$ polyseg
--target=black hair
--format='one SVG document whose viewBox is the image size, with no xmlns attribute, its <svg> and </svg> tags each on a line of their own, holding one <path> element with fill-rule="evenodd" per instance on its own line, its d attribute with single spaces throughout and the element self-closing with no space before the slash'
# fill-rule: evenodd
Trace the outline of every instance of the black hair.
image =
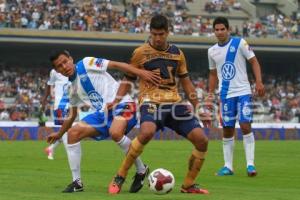
<svg viewBox="0 0 300 200">
<path fill-rule="evenodd" d="M 150 29 L 163 29 L 167 31 L 168 31 L 168 25 L 169 27 L 168 20 L 164 15 L 156 15 L 152 17 L 151 20 L 150 25 Z"/>
<path fill-rule="evenodd" d="M 217 17 L 213 22 L 213 28 L 215 28 L 215 25 L 218 24 L 222 24 L 227 28 L 225 29 L 229 29 L 229 23 L 227 18 L 223 17 Z"/>
<path fill-rule="evenodd" d="M 60 55 L 64 55 L 68 57 L 69 57 L 71 56 L 69 52 L 70 51 L 64 50 L 59 50 L 51 52 L 50 56 L 49 57 L 50 61 L 52 62 L 57 59 Z"/>
</svg>

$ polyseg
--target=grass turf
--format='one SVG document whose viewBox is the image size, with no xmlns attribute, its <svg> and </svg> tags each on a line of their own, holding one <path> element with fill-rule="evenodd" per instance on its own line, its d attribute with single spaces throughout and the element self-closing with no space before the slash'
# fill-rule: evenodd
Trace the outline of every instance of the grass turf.
<svg viewBox="0 0 300 200">
<path fill-rule="evenodd" d="M 207 158 L 197 182 L 203 187 L 210 191 L 209 195 L 201 195 L 183 194 L 179 192 L 187 167 L 187 160 L 192 150 L 192 146 L 188 141 L 152 141 L 146 147 L 142 156 L 143 161 L 149 165 L 151 170 L 162 167 L 170 170 L 174 174 L 176 181 L 175 187 L 172 192 L 166 195 L 155 195 L 148 190 L 147 185 L 137 194 L 128 193 L 134 172 L 132 168 L 120 194 L 114 196 L 107 194 L 107 186 L 116 172 L 123 158 L 123 154 L 117 145 L 111 141 L 83 141 L 82 146 L 83 153 L 82 160 L 82 177 L 85 191 L 80 193 L 65 194 L 60 192 L 71 182 L 71 174 L 69 170 L 66 155 L 62 144 L 57 150 L 53 161 L 47 159 L 43 151 L 47 144 L 43 141 L 0 141 L 0 200 L 32 200 L 36 199 L 51 200 L 67 199 L 78 200 L 108 199 L 137 200 L 150 200 L 154 199 L 179 200 L 191 199 L 236 200 L 260 199 L 267 200 L 287 200 L 300 199 L 300 168 L 299 141 L 256 141 L 256 164 L 259 176 L 252 178 L 246 177 L 246 166 L 242 141 L 236 143 L 234 159 L 235 175 L 230 177 L 215 177 L 215 173 L 223 164 L 221 141 L 211 141 L 209 145 L 209 152 Z"/>
</svg>

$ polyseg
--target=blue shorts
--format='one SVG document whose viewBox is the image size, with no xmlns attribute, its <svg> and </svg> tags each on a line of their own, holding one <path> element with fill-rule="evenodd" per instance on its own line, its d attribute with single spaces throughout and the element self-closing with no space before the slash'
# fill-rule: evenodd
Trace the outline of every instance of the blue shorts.
<svg viewBox="0 0 300 200">
<path fill-rule="evenodd" d="M 201 127 L 197 118 L 193 114 L 189 108 L 186 104 L 168 104 L 160 105 L 152 103 L 146 103 L 141 105 L 140 109 L 141 119 L 141 124 L 144 122 L 152 122 L 156 124 L 158 130 L 163 129 L 165 126 L 173 130 L 178 134 L 185 137 L 195 128 Z"/>
<path fill-rule="evenodd" d="M 57 109 L 53 111 L 54 119 L 54 124 L 57 125 L 62 125 L 64 121 L 68 116 L 69 110 L 67 110 Z"/>
<path fill-rule="evenodd" d="M 97 111 L 84 117 L 81 121 L 82 121 L 95 128 L 99 133 L 99 135 L 91 138 L 100 141 L 98 140 L 103 140 L 109 137 L 110 136 L 109 131 L 109 129 L 115 116 L 120 116 L 124 117 L 127 121 L 127 127 L 125 133 L 126 134 L 137 124 L 136 111 L 136 107 L 135 103 L 131 102 L 126 102 L 128 103 L 123 103 L 119 104 L 113 109 L 108 111 L 108 113 L 101 112 Z"/>
<path fill-rule="evenodd" d="M 235 127 L 236 120 L 238 119 L 239 123 L 251 123 L 253 119 L 253 113 L 252 96 L 250 95 L 242 95 L 244 96 L 239 96 L 221 100 L 221 108 L 222 126 L 225 127 Z"/>
</svg>

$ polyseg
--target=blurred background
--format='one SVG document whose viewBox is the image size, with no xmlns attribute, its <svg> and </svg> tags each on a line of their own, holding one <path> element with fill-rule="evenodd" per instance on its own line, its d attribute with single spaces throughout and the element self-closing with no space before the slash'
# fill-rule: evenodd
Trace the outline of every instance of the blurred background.
<svg viewBox="0 0 300 200">
<path fill-rule="evenodd" d="M 216 16 L 226 16 L 230 22 L 232 35 L 244 37 L 252 47 L 262 66 L 263 78 L 266 88 L 266 96 L 262 98 L 254 98 L 257 105 L 254 118 L 254 123 L 300 123 L 300 66 L 299 62 L 300 48 L 300 14 L 299 1 L 291 0 L 82 0 L 0 0 L 0 121 L 38 121 L 41 96 L 43 96 L 51 67 L 48 57 L 51 50 L 68 49 L 74 57 L 75 61 L 87 56 L 99 57 L 121 61 L 128 62 L 134 48 L 148 40 L 149 20 L 153 14 L 160 13 L 168 17 L 170 24 L 170 42 L 179 46 L 185 54 L 192 80 L 197 89 L 199 100 L 203 99 L 207 91 L 208 66 L 207 53 L 208 48 L 216 42 L 212 30 L 212 22 Z M 53 98 L 49 98 L 45 114 L 50 122 L 52 119 Z M 124 76 L 120 73 L 112 71 L 113 76 L 119 80 Z M 254 83 L 252 71 L 248 66 L 250 83 Z M 131 92 L 136 100 L 137 92 L 135 87 Z M 87 109 L 82 109 L 83 113 Z"/>
</svg>

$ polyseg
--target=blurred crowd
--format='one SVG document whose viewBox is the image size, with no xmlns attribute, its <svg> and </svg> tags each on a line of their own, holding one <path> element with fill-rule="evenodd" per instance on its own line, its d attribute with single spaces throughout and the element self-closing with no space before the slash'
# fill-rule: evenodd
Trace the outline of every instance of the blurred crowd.
<svg viewBox="0 0 300 200">
<path fill-rule="evenodd" d="M 34 70 L 30 71 L 18 68 L 12 67 L 8 69 L 1 67 L 0 78 L 0 120 L 10 120 L 17 121 L 30 120 L 38 117 L 40 105 L 41 96 L 45 90 L 46 82 L 48 78 L 48 71 L 40 70 Z M 50 112 L 49 108 L 47 112 Z"/>
<path fill-rule="evenodd" d="M 149 32 L 149 19 L 151 15 L 158 13 L 166 15 L 170 22 L 170 28 L 171 34 L 202 36 L 212 36 L 212 18 L 202 17 L 200 12 L 203 10 L 209 13 L 224 12 L 230 12 L 233 10 L 240 10 L 241 6 L 239 2 L 234 0 L 208 0 L 203 8 L 199 8 L 199 15 L 195 16 L 189 14 L 188 3 L 194 0 L 132 0 L 128 1 L 124 0 L 39 0 L 0 0 L 0 27 L 36 29 L 43 30 L 53 29 L 60 30 L 93 31 L 139 33 Z M 300 12 L 293 16 L 284 16 L 279 13 L 270 14 L 256 21 L 246 21 L 240 26 L 233 26 L 232 30 L 235 35 L 241 35 L 245 37 L 273 37 L 294 39 L 300 37 Z"/>
<path fill-rule="evenodd" d="M 48 76 L 48 70 L 35 69 L 31 71 L 18 68 L 1 68 L 0 77 L 0 120 L 26 121 L 35 120 L 39 117 L 40 105 L 40 101 L 45 91 L 46 83 Z M 293 122 L 300 122 L 300 76 L 289 77 L 279 76 L 265 75 L 264 80 L 266 89 L 266 93 L 265 97 L 261 98 L 254 97 L 255 107 L 254 113 L 256 117 L 255 122 L 282 122 L 286 121 Z M 200 101 L 202 103 L 207 93 L 208 82 L 207 84 L 207 75 L 191 73 L 191 78 L 196 88 Z M 50 119 L 52 114 L 51 110 L 53 105 L 53 98 L 49 99 L 49 103 L 46 108 L 46 114 Z M 131 96 L 137 101 L 137 83 L 131 91 Z M 119 80 L 123 77 L 118 73 L 113 73 L 114 77 Z M 252 79 L 250 82 L 255 83 Z"/>
</svg>

